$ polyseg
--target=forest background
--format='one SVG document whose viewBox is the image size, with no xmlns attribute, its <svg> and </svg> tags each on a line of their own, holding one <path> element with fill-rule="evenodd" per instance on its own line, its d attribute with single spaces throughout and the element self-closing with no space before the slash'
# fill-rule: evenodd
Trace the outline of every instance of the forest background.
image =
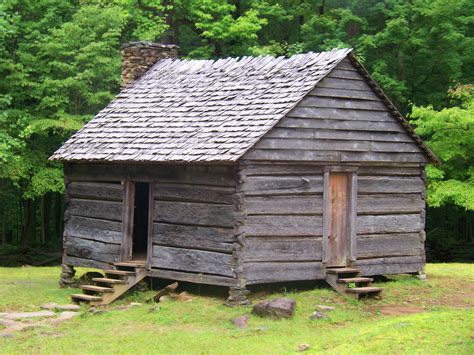
<svg viewBox="0 0 474 355">
<path fill-rule="evenodd" d="M 0 264 L 16 262 L 11 258 L 2 259 L 1 255 L 17 255 L 16 260 L 33 248 L 44 253 L 62 250 L 63 186 L 62 164 L 47 159 L 67 138 L 89 120 L 118 93 L 120 82 L 120 44 L 138 39 L 180 45 L 180 56 L 190 58 L 212 58 L 249 55 L 292 55 L 303 52 L 328 50 L 337 47 L 352 47 L 359 58 L 444 163 L 428 167 L 427 251 L 429 261 L 468 260 L 474 259 L 474 29 L 474 1 L 468 0 L 153 0 L 2 0 L 0 4 Z"/>
</svg>

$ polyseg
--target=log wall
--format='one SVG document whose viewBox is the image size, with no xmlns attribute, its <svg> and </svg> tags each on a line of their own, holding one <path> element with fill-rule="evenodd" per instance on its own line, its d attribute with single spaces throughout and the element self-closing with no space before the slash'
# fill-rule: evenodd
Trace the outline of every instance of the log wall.
<svg viewBox="0 0 474 355">
<path fill-rule="evenodd" d="M 70 181 L 66 178 L 66 205 L 64 239 L 63 247 L 64 251 L 63 263 L 79 266 L 86 266 L 106 269 L 110 267 L 110 263 L 120 261 L 122 237 L 123 186 L 120 181 Z"/>
<path fill-rule="evenodd" d="M 263 164 L 256 162 L 241 165 L 242 182 L 239 188 L 244 195 L 244 208 L 246 217 L 243 229 L 245 236 L 245 247 L 243 253 L 243 265 L 245 278 L 248 284 L 324 278 L 324 274 L 321 267 L 322 255 L 322 219 L 323 167 L 300 164 L 277 164 L 273 163 Z"/>
<path fill-rule="evenodd" d="M 88 266 L 105 269 L 110 267 L 113 262 L 120 261 L 123 236 L 123 211 L 124 181 L 146 181 L 153 185 L 153 199 L 152 240 L 150 263 L 150 275 L 165 278 L 195 282 L 225 285 L 236 285 L 235 270 L 238 263 L 234 250 L 235 228 L 239 215 L 235 190 L 237 176 L 235 166 L 120 165 L 114 164 L 72 164 L 66 166 L 67 190 L 66 224 L 64 238 L 64 262 L 75 266 Z"/>
<path fill-rule="evenodd" d="M 245 248 L 243 254 L 245 277 L 248 284 L 285 281 L 320 279 L 324 278 L 322 231 L 323 217 L 323 177 L 324 165 L 312 164 L 297 164 L 251 161 L 244 161 L 240 167 L 243 178 L 240 188 L 244 194 L 244 203 L 246 218 L 244 225 L 245 237 Z M 389 274 L 404 272 L 415 272 L 422 269 L 424 262 L 424 212 L 425 204 L 424 193 L 423 168 L 415 164 L 402 165 L 361 165 L 352 168 L 356 170 L 358 183 L 355 251 L 356 263 L 366 275 Z"/>
</svg>

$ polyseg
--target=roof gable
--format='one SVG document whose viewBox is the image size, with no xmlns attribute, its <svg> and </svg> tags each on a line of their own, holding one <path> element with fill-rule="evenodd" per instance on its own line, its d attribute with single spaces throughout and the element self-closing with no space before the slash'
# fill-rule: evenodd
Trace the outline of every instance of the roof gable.
<svg viewBox="0 0 474 355">
<path fill-rule="evenodd" d="M 289 58 L 257 57 L 231 58 L 216 60 L 160 60 L 142 77 L 130 87 L 122 91 L 112 102 L 66 142 L 50 159 L 73 161 L 147 162 L 235 162 L 290 110 L 349 53 L 351 49 L 339 49 L 328 52 L 302 54 Z"/>
<path fill-rule="evenodd" d="M 292 161 L 347 162 L 362 163 L 366 162 L 379 163 L 398 163 L 402 162 L 419 163 L 426 163 L 430 157 L 426 152 L 425 147 L 412 131 L 401 125 L 400 118 L 395 116 L 384 95 L 378 95 L 360 70 L 356 68 L 348 57 L 342 61 L 281 120 L 244 155 L 243 159 L 275 161 Z"/>
</svg>

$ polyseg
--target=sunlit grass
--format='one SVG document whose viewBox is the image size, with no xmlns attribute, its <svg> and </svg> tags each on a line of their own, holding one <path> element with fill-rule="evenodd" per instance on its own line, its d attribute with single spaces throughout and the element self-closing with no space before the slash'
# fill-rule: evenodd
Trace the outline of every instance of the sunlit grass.
<svg viewBox="0 0 474 355">
<path fill-rule="evenodd" d="M 380 284 L 385 290 L 383 299 L 360 302 L 344 298 L 325 288 L 279 292 L 268 294 L 259 292 L 254 295 L 254 303 L 263 298 L 292 297 L 297 301 L 297 312 L 292 320 L 274 321 L 251 316 L 248 329 L 241 330 L 234 327 L 229 321 L 238 315 L 250 313 L 251 307 L 240 307 L 230 308 L 223 305 L 224 298 L 219 295 L 201 296 L 197 293 L 192 294 L 193 299 L 189 302 L 170 301 L 156 305 L 144 303 L 154 292 L 133 292 L 117 303 L 143 302 L 142 306 L 133 307 L 127 310 L 113 310 L 100 314 L 85 313 L 80 317 L 58 326 L 41 328 L 18 333 L 14 339 L 0 339 L 0 353 L 46 353 L 103 354 L 126 353 L 143 354 L 158 353 L 191 354 L 281 354 L 294 353 L 298 344 L 307 343 L 311 345 L 310 353 L 334 353 L 341 354 L 384 353 L 435 354 L 440 353 L 467 354 L 474 353 L 474 314 L 469 298 L 462 286 L 474 282 L 474 264 L 432 264 L 427 267 L 428 281 L 422 282 L 410 276 L 398 276 Z M 37 310 L 39 305 L 47 302 L 68 303 L 68 294 L 78 290 L 64 290 L 57 287 L 59 268 L 0 268 L 0 310 Z M 424 311 L 417 314 L 394 316 L 384 316 L 378 311 L 382 306 L 395 305 L 416 306 Z M 330 318 L 315 321 L 308 318 L 318 304 L 333 305 L 337 309 L 327 313 Z"/>
</svg>

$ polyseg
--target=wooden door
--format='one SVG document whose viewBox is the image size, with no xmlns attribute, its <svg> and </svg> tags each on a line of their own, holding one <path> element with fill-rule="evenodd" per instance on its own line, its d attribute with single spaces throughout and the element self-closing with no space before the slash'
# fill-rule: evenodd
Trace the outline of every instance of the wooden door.
<svg viewBox="0 0 474 355">
<path fill-rule="evenodd" d="M 347 266 L 347 246 L 349 234 L 350 214 L 349 215 L 350 201 L 350 173 L 331 172 L 329 175 L 328 188 L 327 225 L 328 229 L 327 232 L 328 236 L 327 247 L 327 267 Z"/>
</svg>

